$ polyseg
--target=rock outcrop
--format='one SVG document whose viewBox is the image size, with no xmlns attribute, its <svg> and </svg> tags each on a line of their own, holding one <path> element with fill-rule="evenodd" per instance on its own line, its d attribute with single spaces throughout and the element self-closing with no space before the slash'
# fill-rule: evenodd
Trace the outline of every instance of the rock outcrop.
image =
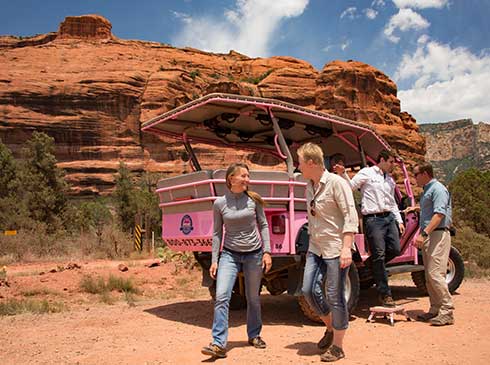
<svg viewBox="0 0 490 365">
<path fill-rule="evenodd" d="M 435 168 L 435 172 L 438 178 L 447 183 L 459 172 L 471 167 L 475 167 L 482 170 L 490 170 L 490 124 L 484 123 L 474 124 L 471 119 L 464 119 L 445 123 L 429 124 L 424 124 L 420 125 L 420 130 L 422 134 L 426 139 L 428 148 L 425 156 L 426 160 L 431 162 Z"/>
<path fill-rule="evenodd" d="M 67 17 L 56 32 L 29 38 L 0 37 L 0 138 L 18 156 L 23 145 L 34 130 L 42 131 L 56 138 L 56 152 L 60 167 L 65 169 L 74 194 L 90 194 L 107 193 L 113 188 L 114 176 L 120 161 L 124 161 L 132 170 L 138 172 L 149 171 L 168 175 L 181 173 L 185 167 L 178 157 L 182 149 L 182 144 L 140 132 L 141 122 L 211 92 L 223 92 L 274 98 L 371 124 L 390 142 L 409 163 L 424 159 L 425 145 L 414 119 L 408 114 L 400 111 L 400 103 L 396 96 L 396 85 L 380 71 L 364 63 L 335 61 L 326 65 L 320 72 L 307 62 L 289 57 L 251 58 L 233 51 L 226 54 L 215 54 L 189 48 L 179 49 L 160 43 L 117 39 L 111 32 L 111 22 L 95 14 L 77 17 Z M 221 167 L 236 159 L 249 159 L 255 164 L 278 165 L 273 158 L 231 150 L 221 156 L 214 147 L 200 146 L 204 156 L 203 166 L 209 168 Z"/>
</svg>

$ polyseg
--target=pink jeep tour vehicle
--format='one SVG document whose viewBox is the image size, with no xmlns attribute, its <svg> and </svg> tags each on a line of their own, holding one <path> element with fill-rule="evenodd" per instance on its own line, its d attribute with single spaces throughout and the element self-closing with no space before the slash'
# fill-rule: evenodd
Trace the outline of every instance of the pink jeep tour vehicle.
<svg viewBox="0 0 490 365">
<path fill-rule="evenodd" d="M 214 282 L 209 276 L 208 269 L 211 263 L 211 247 L 213 227 L 213 201 L 225 192 L 225 166 L 217 170 L 201 170 L 198 153 L 193 150 L 192 144 L 201 143 L 199 150 L 203 150 L 203 144 L 241 149 L 275 156 L 280 161 L 273 169 L 250 170 L 250 189 L 259 193 L 267 203 L 265 210 L 270 229 L 273 264 L 270 272 L 263 277 L 263 284 L 272 295 L 278 295 L 284 292 L 296 296 L 305 315 L 312 320 L 318 320 L 302 297 L 301 289 L 305 258 L 309 243 L 305 191 L 306 182 L 295 168 L 297 161 L 296 149 L 308 140 L 321 146 L 326 157 L 340 153 L 344 156 L 346 168 L 356 170 L 374 162 L 381 149 L 392 149 L 372 128 L 367 125 L 301 107 L 277 100 L 226 94 L 210 94 L 149 120 L 142 125 L 144 131 L 181 140 L 186 151 L 194 172 L 160 180 L 157 189 L 163 214 L 162 225 L 162 239 L 172 249 L 178 251 L 192 251 L 203 272 L 203 285 L 208 287 L 212 296 L 215 289 Z M 426 293 L 422 256 L 413 243 L 418 233 L 418 215 L 412 212 L 404 216 L 406 229 L 401 238 L 401 254 L 387 265 L 388 274 L 410 273 L 416 286 Z M 353 262 L 346 285 L 345 295 L 350 311 L 354 308 L 358 300 L 361 288 L 370 288 L 373 284 L 369 251 L 363 233 L 355 235 L 355 247 L 353 251 Z M 446 277 L 451 292 L 455 291 L 463 281 L 464 267 L 462 258 L 458 251 L 452 247 Z M 401 209 L 415 203 L 407 171 L 403 161 L 398 158 L 397 162 L 404 179 L 395 195 Z M 245 306 L 243 278 L 240 274 L 235 285 L 230 306 L 235 309 Z"/>
</svg>

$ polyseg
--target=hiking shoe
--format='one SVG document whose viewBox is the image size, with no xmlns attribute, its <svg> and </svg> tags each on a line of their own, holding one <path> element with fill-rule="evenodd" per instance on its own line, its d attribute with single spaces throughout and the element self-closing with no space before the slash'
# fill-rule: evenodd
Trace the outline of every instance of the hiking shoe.
<svg viewBox="0 0 490 365">
<path fill-rule="evenodd" d="M 431 325 L 436 326 L 454 325 L 454 318 L 452 314 L 440 314 L 430 320 Z"/>
<path fill-rule="evenodd" d="M 206 346 L 201 349 L 201 353 L 205 355 L 211 356 L 217 358 L 224 358 L 227 356 L 226 351 L 226 349 L 219 346 L 215 344 L 211 344 L 207 346 Z"/>
<path fill-rule="evenodd" d="M 266 343 L 262 340 L 263 339 L 259 336 L 256 337 L 248 340 L 248 343 L 256 348 L 261 349 L 267 348 L 266 347 Z"/>
<path fill-rule="evenodd" d="M 425 313 L 417 315 L 417 319 L 418 321 L 427 322 L 432 319 L 438 316 L 437 315 L 436 313 L 426 312 L 428 313 Z"/>
<path fill-rule="evenodd" d="M 329 362 L 333 362 L 336 361 L 345 357 L 344 351 L 340 348 L 335 345 L 332 345 L 325 353 L 320 356 L 321 361 Z"/>
<path fill-rule="evenodd" d="M 317 346 L 320 350 L 324 350 L 328 349 L 331 345 L 333 341 L 333 331 L 326 329 L 324 334 L 323 336 L 317 344 Z"/>
<path fill-rule="evenodd" d="M 385 307 L 396 307 L 396 304 L 391 295 L 380 295 L 379 300 L 382 306 Z"/>
</svg>

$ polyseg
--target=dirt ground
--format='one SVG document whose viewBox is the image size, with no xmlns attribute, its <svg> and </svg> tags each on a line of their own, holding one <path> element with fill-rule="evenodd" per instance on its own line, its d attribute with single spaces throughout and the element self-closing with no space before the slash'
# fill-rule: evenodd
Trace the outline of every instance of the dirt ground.
<svg viewBox="0 0 490 365">
<path fill-rule="evenodd" d="M 172 262 L 149 268 L 148 261 L 122 262 L 129 267 L 127 272 L 120 272 L 117 267 L 120 262 L 95 261 L 91 262 L 78 262 L 81 268 L 68 269 L 69 263 L 18 265 L 7 267 L 9 286 L 0 285 L 0 301 L 16 298 L 42 299 L 65 302 L 67 309 L 60 313 L 38 315 L 28 314 L 0 317 L 0 364 L 194 364 L 214 362 L 200 353 L 200 349 L 210 341 L 210 329 L 212 321 L 212 304 L 206 289 L 200 287 L 200 273 L 198 269 L 189 270 Z M 369 307 L 376 304 L 374 288 L 361 292 L 361 299 L 351 319 L 344 346 L 346 357 L 339 364 L 488 364 L 490 360 L 490 280 L 466 280 L 454 296 L 456 325 L 436 328 L 420 322 L 409 321 L 397 314 L 395 326 L 391 327 L 386 319 L 379 318 L 373 323 L 366 322 Z M 308 364 L 321 362 L 315 345 L 325 329 L 304 318 L 295 299 L 289 295 L 269 296 L 264 289 L 262 298 L 264 325 L 262 335 L 269 346 L 264 350 L 258 350 L 246 345 L 245 311 L 232 311 L 230 317 L 229 349 L 228 358 L 216 360 L 216 364 Z M 82 293 L 78 284 L 84 275 L 106 277 L 110 274 L 132 279 L 141 292 L 134 301 L 126 301 L 120 293 L 115 304 L 110 305 L 101 301 L 99 295 Z M 403 305 L 412 318 L 428 307 L 428 298 L 420 296 L 410 279 L 392 279 L 393 293 L 398 303 Z"/>
</svg>

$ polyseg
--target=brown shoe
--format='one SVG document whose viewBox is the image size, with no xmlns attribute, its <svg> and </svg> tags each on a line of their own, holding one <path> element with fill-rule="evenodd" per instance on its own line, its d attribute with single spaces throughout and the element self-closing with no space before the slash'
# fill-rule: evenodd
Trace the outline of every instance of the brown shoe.
<svg viewBox="0 0 490 365">
<path fill-rule="evenodd" d="M 201 349 L 201 353 L 205 355 L 211 356 L 217 358 L 224 358 L 227 356 L 226 351 L 227 350 L 215 344 L 211 344 L 207 346 L 206 346 Z"/>
<path fill-rule="evenodd" d="M 263 339 L 259 336 L 256 337 L 248 340 L 248 343 L 256 348 L 261 349 L 265 349 L 266 347 L 266 343 L 262 340 Z"/>
<path fill-rule="evenodd" d="M 328 362 L 332 362 L 336 361 L 345 357 L 345 354 L 343 350 L 335 345 L 332 345 L 325 353 L 320 356 L 321 361 Z"/>
<path fill-rule="evenodd" d="M 379 300 L 382 306 L 385 307 L 395 307 L 396 305 L 396 304 L 391 295 L 380 295 Z"/>
<path fill-rule="evenodd" d="M 430 320 L 431 325 L 436 326 L 454 325 L 454 318 L 452 314 L 439 314 L 434 318 Z"/>
<path fill-rule="evenodd" d="M 324 350 L 328 349 L 331 345 L 333 341 L 333 331 L 326 329 L 324 334 L 323 336 L 317 344 L 317 346 L 320 350 Z"/>
<path fill-rule="evenodd" d="M 437 313 L 434 313 L 428 312 L 426 313 L 425 313 L 417 315 L 417 319 L 418 321 L 427 322 L 432 319 L 436 317 L 437 317 Z"/>
</svg>

